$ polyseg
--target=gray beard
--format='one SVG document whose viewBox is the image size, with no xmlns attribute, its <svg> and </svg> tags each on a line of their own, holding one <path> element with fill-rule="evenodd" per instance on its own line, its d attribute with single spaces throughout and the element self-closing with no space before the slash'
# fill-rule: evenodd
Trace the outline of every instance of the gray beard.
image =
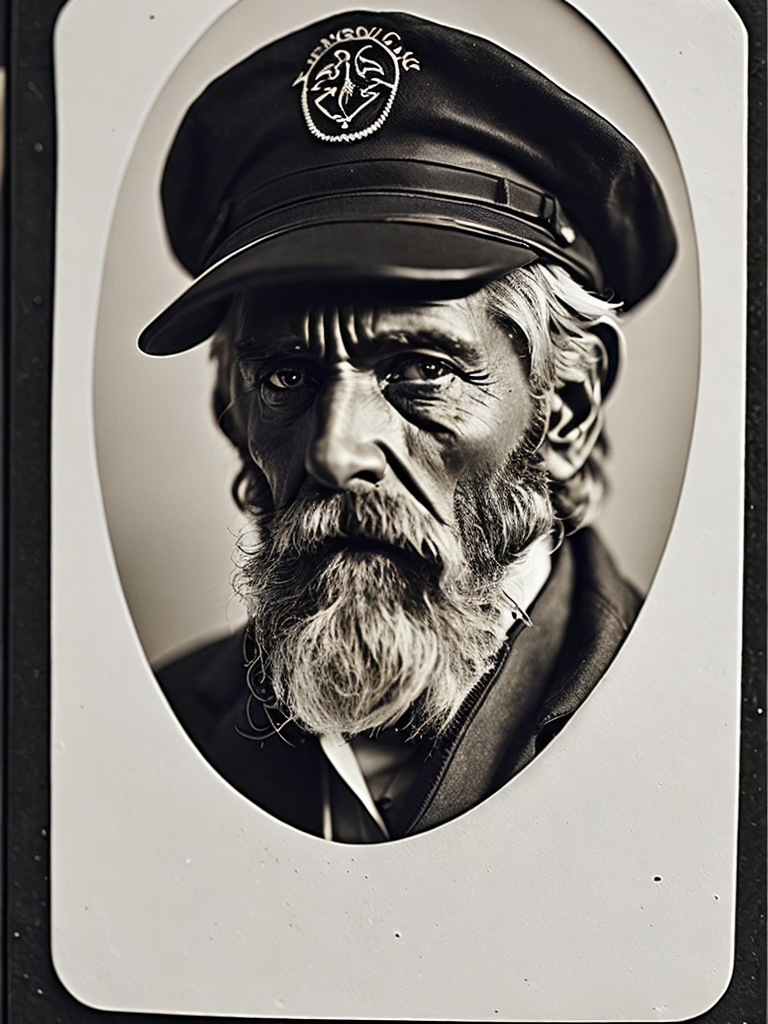
<svg viewBox="0 0 768 1024">
<path fill-rule="evenodd" d="M 490 670 L 503 643 L 496 624 L 508 602 L 500 586 L 504 572 L 536 539 L 550 532 L 555 521 L 546 474 L 532 460 L 513 453 L 504 470 L 460 485 L 455 502 L 457 531 L 441 524 L 409 500 L 391 498 L 374 489 L 362 493 L 315 493 L 300 497 L 286 510 L 253 515 L 252 538 L 242 539 L 235 586 L 250 616 L 257 662 L 289 717 L 308 732 L 353 735 L 392 726 L 410 712 L 410 729 L 437 735 L 449 725 L 471 688 Z"/>
</svg>

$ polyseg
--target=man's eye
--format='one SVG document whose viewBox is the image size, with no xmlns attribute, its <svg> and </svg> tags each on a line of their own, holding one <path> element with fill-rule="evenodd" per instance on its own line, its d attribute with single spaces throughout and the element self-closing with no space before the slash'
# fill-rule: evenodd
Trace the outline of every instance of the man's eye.
<svg viewBox="0 0 768 1024">
<path fill-rule="evenodd" d="M 284 367 L 276 370 L 266 377 L 264 382 L 273 388 L 281 390 L 289 390 L 299 388 L 303 386 L 307 383 L 307 375 L 305 371 L 299 368 L 293 367 Z"/>
<path fill-rule="evenodd" d="M 440 359 L 428 359 L 413 359 L 402 362 L 391 369 L 387 376 L 388 382 L 393 383 L 405 382 L 410 383 L 422 383 L 435 382 L 453 376 L 454 372 L 450 365 Z"/>
<path fill-rule="evenodd" d="M 265 369 L 260 376 L 259 393 L 264 404 L 273 408 L 288 408 L 295 409 L 312 400 L 320 385 L 319 378 L 310 367 L 288 364 Z"/>
</svg>

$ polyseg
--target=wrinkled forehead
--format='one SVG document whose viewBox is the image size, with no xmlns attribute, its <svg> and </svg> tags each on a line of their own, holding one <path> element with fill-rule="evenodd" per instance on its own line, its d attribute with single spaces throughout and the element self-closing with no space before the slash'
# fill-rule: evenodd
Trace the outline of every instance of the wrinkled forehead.
<svg viewBox="0 0 768 1024">
<path fill-rule="evenodd" d="M 324 299 L 318 296 L 277 296 L 265 302 L 264 296 L 244 291 L 235 297 L 230 315 L 229 339 L 239 346 L 270 347 L 276 344 L 288 344 L 320 352 L 336 341 L 341 341 L 345 347 L 375 345 L 381 341 L 399 338 L 406 343 L 442 339 L 446 345 L 482 345 L 495 326 L 483 290 L 466 297 L 425 302 L 397 301 L 396 297 L 375 297 L 343 296 Z"/>
</svg>

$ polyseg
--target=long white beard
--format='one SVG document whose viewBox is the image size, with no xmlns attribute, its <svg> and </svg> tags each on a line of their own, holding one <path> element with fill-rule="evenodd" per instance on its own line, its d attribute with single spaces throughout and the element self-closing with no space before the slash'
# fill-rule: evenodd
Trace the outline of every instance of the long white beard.
<svg viewBox="0 0 768 1024">
<path fill-rule="evenodd" d="M 255 543 L 242 559 L 235 585 L 251 617 L 257 655 L 279 701 L 297 723 L 309 732 L 353 735 L 393 725 L 411 711 L 410 728 L 438 733 L 451 721 L 470 689 L 489 671 L 502 645 L 496 626 L 506 600 L 499 584 L 506 567 L 537 538 L 552 529 L 553 515 L 546 478 L 540 470 L 528 471 L 523 483 L 516 463 L 513 484 L 508 471 L 461 489 L 456 500 L 457 533 L 416 508 L 372 490 L 365 493 L 317 493 L 300 498 L 284 511 L 254 519 Z"/>
</svg>

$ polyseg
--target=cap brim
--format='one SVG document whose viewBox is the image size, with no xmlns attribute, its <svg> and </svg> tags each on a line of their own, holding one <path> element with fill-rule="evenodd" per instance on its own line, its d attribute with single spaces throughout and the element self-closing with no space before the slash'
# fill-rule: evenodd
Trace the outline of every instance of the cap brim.
<svg viewBox="0 0 768 1024">
<path fill-rule="evenodd" d="M 165 355 L 188 350 L 212 335 L 224 318 L 232 295 L 243 290 L 269 293 L 302 289 L 320 298 L 374 298 L 389 302 L 430 301 L 464 296 L 509 272 L 537 260 L 537 253 L 527 245 L 469 231 L 464 226 L 372 221 L 317 224 L 288 231 L 242 247 L 218 262 L 202 275 L 140 334 L 139 347 L 148 354 Z"/>
</svg>

